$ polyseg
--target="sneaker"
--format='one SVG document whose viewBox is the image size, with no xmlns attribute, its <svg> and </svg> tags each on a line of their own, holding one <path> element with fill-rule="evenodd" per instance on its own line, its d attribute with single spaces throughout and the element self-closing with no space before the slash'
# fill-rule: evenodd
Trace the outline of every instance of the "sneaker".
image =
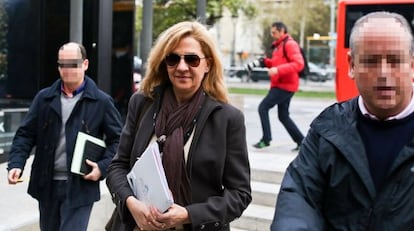
<svg viewBox="0 0 414 231">
<path fill-rule="evenodd" d="M 300 149 L 300 145 L 296 145 L 298 146 L 290 151 L 294 152 L 298 152 Z"/>
<path fill-rule="evenodd" d="M 260 141 L 252 146 L 259 149 L 266 147 L 267 147 L 271 144 L 268 142 L 267 142 L 260 140 L 262 141 Z"/>
</svg>

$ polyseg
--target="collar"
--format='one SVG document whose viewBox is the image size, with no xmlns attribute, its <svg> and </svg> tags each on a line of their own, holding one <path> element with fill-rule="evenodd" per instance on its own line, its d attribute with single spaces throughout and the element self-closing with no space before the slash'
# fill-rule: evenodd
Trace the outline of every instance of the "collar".
<svg viewBox="0 0 414 231">
<path fill-rule="evenodd" d="M 399 120 L 404 118 L 414 112 L 414 97 L 411 97 L 410 103 L 408 105 L 404 110 L 397 114 L 397 115 L 386 118 L 385 121 L 392 120 Z M 374 120 L 379 120 L 378 117 L 368 111 L 363 102 L 363 100 L 361 96 L 359 96 L 358 99 L 358 106 L 362 114 L 366 117 L 370 118 Z"/>
<path fill-rule="evenodd" d="M 84 91 L 86 83 L 85 79 L 80 86 L 72 92 L 73 96 L 75 96 L 80 93 Z M 63 89 L 63 81 L 61 84 L 61 91 L 65 96 L 66 94 Z"/>
<path fill-rule="evenodd" d="M 273 40 L 272 46 L 275 47 L 276 47 L 284 41 L 289 35 L 286 33 L 283 35 L 278 39 L 274 41 Z"/>
</svg>

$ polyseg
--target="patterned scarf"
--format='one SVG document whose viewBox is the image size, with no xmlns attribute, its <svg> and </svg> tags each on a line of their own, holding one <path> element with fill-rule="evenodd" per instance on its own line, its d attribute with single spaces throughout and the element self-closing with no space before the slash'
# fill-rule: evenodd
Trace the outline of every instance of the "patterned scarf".
<svg viewBox="0 0 414 231">
<path fill-rule="evenodd" d="M 189 178 L 186 170 L 186 166 L 184 156 L 184 145 L 186 141 L 184 137 L 187 133 L 191 132 L 195 124 L 199 110 L 204 102 L 205 96 L 204 92 L 200 88 L 189 101 L 179 105 L 171 87 L 166 89 L 159 114 L 156 120 L 155 131 L 157 138 L 164 136 L 166 137 L 160 143 L 160 151 L 163 153 L 162 160 L 169 187 L 172 192 L 175 202 L 183 206 L 188 205 L 191 201 L 191 192 Z"/>
</svg>

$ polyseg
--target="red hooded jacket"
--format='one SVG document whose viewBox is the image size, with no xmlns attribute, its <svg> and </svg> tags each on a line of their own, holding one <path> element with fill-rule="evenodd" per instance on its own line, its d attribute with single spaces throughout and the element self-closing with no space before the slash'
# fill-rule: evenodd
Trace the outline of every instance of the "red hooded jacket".
<svg viewBox="0 0 414 231">
<path fill-rule="evenodd" d="M 274 75 L 270 76 L 271 88 L 279 88 L 287 91 L 294 92 L 298 91 L 299 85 L 299 77 L 298 73 L 304 66 L 304 61 L 300 51 L 300 48 L 297 42 L 288 34 L 285 34 L 271 44 L 274 48 L 272 54 L 272 58 L 265 58 L 264 61 L 265 66 L 269 68 L 274 67 L 278 67 L 278 73 Z M 290 58 L 289 59 L 285 58 L 283 50 L 285 47 L 286 51 L 286 55 Z M 289 37 L 286 42 L 285 46 L 283 45 L 285 37 Z"/>
</svg>

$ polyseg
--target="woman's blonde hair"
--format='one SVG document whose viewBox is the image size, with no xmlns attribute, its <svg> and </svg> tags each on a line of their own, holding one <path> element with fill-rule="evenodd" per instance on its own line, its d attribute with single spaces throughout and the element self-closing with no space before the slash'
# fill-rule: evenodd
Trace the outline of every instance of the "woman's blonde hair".
<svg viewBox="0 0 414 231">
<path fill-rule="evenodd" d="M 209 72 L 205 74 L 201 87 L 209 96 L 221 102 L 228 103 L 228 95 L 227 90 L 224 84 L 223 75 L 223 67 L 216 48 L 216 44 L 205 27 L 199 22 L 184 21 L 176 24 L 167 29 L 159 36 L 150 52 L 148 59 L 145 77 L 142 82 L 140 90 L 145 96 L 153 98 L 153 91 L 156 86 L 170 82 L 166 65 L 164 61 L 166 56 L 172 52 L 183 38 L 192 37 L 200 43 L 202 51 L 208 59 L 209 67 Z"/>
</svg>

